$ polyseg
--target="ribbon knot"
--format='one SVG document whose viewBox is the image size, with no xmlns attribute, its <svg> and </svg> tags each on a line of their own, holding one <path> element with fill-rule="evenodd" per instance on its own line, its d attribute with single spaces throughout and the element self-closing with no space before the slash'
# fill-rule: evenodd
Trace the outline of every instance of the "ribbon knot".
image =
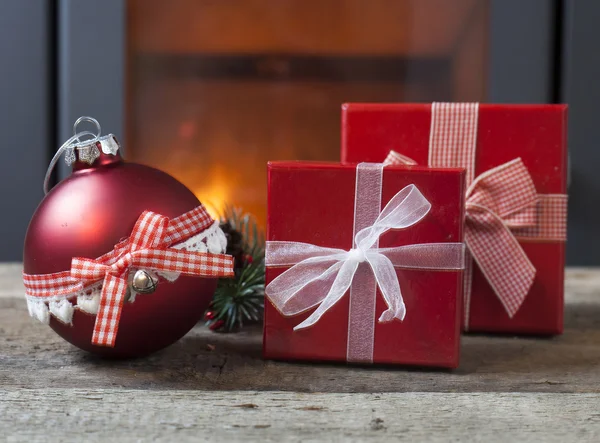
<svg viewBox="0 0 600 443">
<path fill-rule="evenodd" d="M 134 258 L 131 252 L 128 252 L 118 259 L 115 263 L 111 265 L 106 269 L 106 273 L 109 273 L 115 276 L 120 276 L 127 272 L 132 266 L 134 262 Z M 102 266 L 100 263 L 96 265 Z"/>
<path fill-rule="evenodd" d="M 153 252 L 159 252 L 166 249 L 165 239 L 169 223 L 169 218 L 146 210 L 138 219 L 129 238 L 117 244 L 112 252 L 112 259 L 107 263 L 104 257 L 98 259 L 76 258 L 72 260 L 71 277 L 84 281 L 93 281 L 108 275 L 119 277 L 126 276 L 131 267 L 140 266 L 146 257 Z"/>
<path fill-rule="evenodd" d="M 348 259 L 355 262 L 360 263 L 364 262 L 367 260 L 365 252 L 362 249 L 358 248 L 354 248 L 349 251 L 348 252 Z"/>
<path fill-rule="evenodd" d="M 131 268 L 144 268 L 158 271 L 171 272 L 194 276 L 207 276 L 211 277 L 228 276 L 233 275 L 233 258 L 227 255 L 183 251 L 170 247 L 169 218 L 146 210 L 138 219 L 130 237 L 117 244 L 111 253 L 97 259 L 73 258 L 70 273 L 72 278 L 82 283 L 82 288 L 103 279 L 100 302 L 92 339 L 92 344 L 113 347 L 115 342 L 122 308 L 127 291 L 128 282 L 127 278 Z"/>
</svg>

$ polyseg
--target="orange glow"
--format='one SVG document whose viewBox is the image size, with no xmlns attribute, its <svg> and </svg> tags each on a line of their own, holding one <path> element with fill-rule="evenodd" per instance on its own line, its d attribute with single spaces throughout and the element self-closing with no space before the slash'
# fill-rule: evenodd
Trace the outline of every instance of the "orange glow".
<svg viewBox="0 0 600 443">
<path fill-rule="evenodd" d="M 466 0 L 372 0 L 367 10 L 361 1 L 332 0 L 328 2 L 252 0 L 228 2 L 188 0 L 127 0 L 128 94 L 127 159 L 150 165 L 169 173 L 189 188 L 216 218 L 229 204 L 253 215 L 261 229 L 267 228 L 267 162 L 274 160 L 340 161 L 340 104 L 346 102 L 393 102 L 482 101 L 485 88 L 488 30 L 488 1 Z M 332 11 L 342 11 L 334 21 L 321 19 Z M 295 64 L 294 59 L 313 56 L 315 60 Z M 401 70 L 397 78 L 389 75 L 388 68 Z M 338 57 L 349 58 L 351 64 L 340 63 Z M 367 74 L 353 75 L 352 66 Z M 225 26 L 229 32 L 217 32 Z"/>
<path fill-rule="evenodd" d="M 196 186 L 191 189 L 194 193 L 205 206 L 208 211 L 215 219 L 220 217 L 224 210 L 226 205 L 232 203 L 233 192 L 231 179 L 228 175 L 225 167 L 221 164 L 214 164 L 208 171 L 208 176 L 204 186 Z"/>
</svg>

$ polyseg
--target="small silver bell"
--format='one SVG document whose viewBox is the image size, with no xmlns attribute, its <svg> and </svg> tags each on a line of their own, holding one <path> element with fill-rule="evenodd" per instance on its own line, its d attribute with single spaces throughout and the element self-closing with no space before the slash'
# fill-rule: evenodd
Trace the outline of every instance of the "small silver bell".
<svg viewBox="0 0 600 443">
<path fill-rule="evenodd" d="M 152 275 L 148 272 L 144 270 L 137 270 L 134 274 L 131 283 L 131 288 L 137 293 L 144 294 L 148 294 L 153 293 L 156 289 L 158 284 L 158 280 Z"/>
</svg>

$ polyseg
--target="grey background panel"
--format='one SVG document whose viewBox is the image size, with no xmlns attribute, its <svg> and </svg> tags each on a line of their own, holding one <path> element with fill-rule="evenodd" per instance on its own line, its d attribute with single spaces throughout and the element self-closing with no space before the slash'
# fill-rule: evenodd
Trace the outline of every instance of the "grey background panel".
<svg viewBox="0 0 600 443">
<path fill-rule="evenodd" d="M 21 259 L 22 242 L 29 219 L 42 197 L 41 183 L 52 151 L 71 135 L 73 122 L 81 115 L 91 115 L 101 122 L 104 131 L 124 137 L 126 0 L 29 0 L 3 0 L 0 4 L 0 100 L 3 105 L 0 129 L 2 135 L 0 165 L 0 195 L 5 215 L 0 231 L 0 261 Z M 561 101 L 569 103 L 570 185 L 568 263 L 574 265 L 600 265 L 600 255 L 595 251 L 600 241 L 600 176 L 596 170 L 600 164 L 600 151 L 595 145 L 594 135 L 600 100 L 600 55 L 596 49 L 599 33 L 600 2 L 592 0 L 491 0 L 490 17 L 491 23 L 488 101 L 503 103 L 539 103 Z M 60 177 L 69 173 L 61 161 Z M 562 43 L 563 53 L 556 52 Z"/>
<path fill-rule="evenodd" d="M 556 2 L 552 0 L 490 0 L 490 25 L 488 102 L 499 103 L 548 103 L 553 99 L 555 54 L 555 24 Z"/>
<path fill-rule="evenodd" d="M 58 15 L 58 87 L 59 107 L 58 136 L 61 141 L 68 139 L 72 134 L 72 126 L 76 119 L 83 115 L 92 116 L 100 122 L 103 133 L 113 133 L 122 140 L 124 133 L 124 104 L 125 52 L 126 48 L 125 33 L 125 0 L 59 0 Z M 70 170 L 65 164 L 61 163 L 60 177 L 64 177 Z"/>
<path fill-rule="evenodd" d="M 567 249 L 568 263 L 582 265 L 600 265 L 600 164 L 600 150 L 598 132 L 600 124 L 600 53 L 597 46 L 600 39 L 600 2 L 595 0 L 567 0 L 565 6 L 565 42 L 562 99 L 569 104 L 569 146 L 571 170 L 571 179 L 569 191 L 569 222 Z"/>
<path fill-rule="evenodd" d="M 43 196 L 42 183 L 48 161 L 51 130 L 48 117 L 51 106 L 50 82 L 52 78 L 50 54 L 50 2 L 42 1 L 2 0 L 0 7 L 0 135 L 0 202 L 2 210 L 2 221 L 0 225 L 0 261 L 21 260 L 24 236 L 31 216 Z"/>
</svg>

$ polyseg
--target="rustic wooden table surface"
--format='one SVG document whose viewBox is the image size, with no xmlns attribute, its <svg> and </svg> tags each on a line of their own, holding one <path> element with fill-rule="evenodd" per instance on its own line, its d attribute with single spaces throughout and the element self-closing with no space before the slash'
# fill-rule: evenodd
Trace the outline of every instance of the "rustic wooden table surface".
<svg viewBox="0 0 600 443">
<path fill-rule="evenodd" d="M 22 294 L 19 265 L 0 265 L 0 441 L 179 441 L 341 441 L 509 441 L 600 441 L 600 270 L 571 269 L 567 272 L 565 334 L 552 339 L 481 336 L 464 336 L 460 369 L 452 371 L 410 370 L 399 368 L 373 368 L 326 364 L 309 365 L 260 360 L 261 334 L 258 328 L 230 335 L 212 333 L 199 326 L 175 345 L 151 357 L 130 361 L 104 361 L 78 350 L 62 340 L 47 327 L 29 318 Z"/>
</svg>

